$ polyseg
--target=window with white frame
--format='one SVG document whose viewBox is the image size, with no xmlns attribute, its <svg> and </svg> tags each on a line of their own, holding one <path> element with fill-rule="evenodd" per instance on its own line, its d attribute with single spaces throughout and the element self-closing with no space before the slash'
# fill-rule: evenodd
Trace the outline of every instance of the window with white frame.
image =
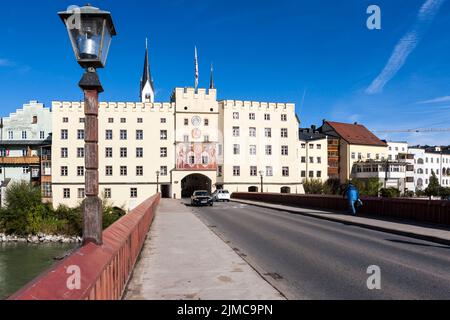
<svg viewBox="0 0 450 320">
<path fill-rule="evenodd" d="M 255 113 L 249 113 L 249 120 L 255 120 L 256 118 L 256 117 Z"/>
<path fill-rule="evenodd" d="M 45 139 L 45 131 L 40 131 L 40 139 Z"/>
<path fill-rule="evenodd" d="M 270 118 L 270 114 L 264 114 L 264 118 L 266 121 L 270 121 L 271 117 Z"/>
<path fill-rule="evenodd" d="M 105 175 L 108 176 L 113 176 L 113 167 L 111 166 L 106 166 L 105 169 Z"/>
<path fill-rule="evenodd" d="M 14 138 L 14 132 L 10 130 L 9 132 L 8 130 L 8 138 L 9 140 L 13 140 Z"/>
<path fill-rule="evenodd" d="M 282 167 L 282 176 L 284 177 L 288 177 L 289 175 L 289 167 Z"/>
<path fill-rule="evenodd" d="M 240 145 L 238 144 L 234 144 L 233 147 L 233 154 L 235 155 L 239 155 L 240 153 Z"/>
<path fill-rule="evenodd" d="M 85 157 L 85 153 L 84 150 L 86 150 L 82 147 L 78 147 L 77 150 L 77 158 L 83 158 Z"/>
<path fill-rule="evenodd" d="M 160 130 L 160 139 L 163 140 L 167 140 L 168 138 L 167 130 Z"/>
<path fill-rule="evenodd" d="M 288 138 L 288 129 L 286 128 L 282 128 L 281 131 L 281 137 L 284 138 Z"/>
<path fill-rule="evenodd" d="M 239 112 L 233 112 L 233 119 L 238 120 L 239 118 Z"/>
<path fill-rule="evenodd" d="M 64 188 L 63 191 L 63 198 L 65 199 L 69 199 L 70 197 L 70 189 L 68 188 Z"/>
<path fill-rule="evenodd" d="M 254 127 L 250 127 L 249 130 L 249 136 L 252 137 L 256 137 L 256 128 Z"/>
<path fill-rule="evenodd" d="M 167 176 L 168 174 L 168 167 L 166 166 L 161 166 L 160 169 L 160 175 L 163 176 Z"/>
<path fill-rule="evenodd" d="M 111 188 L 105 188 L 104 191 L 104 196 L 107 200 L 108 199 L 112 198 L 112 193 Z"/>
<path fill-rule="evenodd" d="M 108 123 L 114 123 L 114 118 L 108 118 Z"/>
<path fill-rule="evenodd" d="M 286 122 L 287 120 L 287 114 L 281 114 L 281 121 Z"/>
<path fill-rule="evenodd" d="M 130 188 L 130 198 L 137 198 L 138 196 L 138 189 L 136 188 Z"/>
<path fill-rule="evenodd" d="M 288 146 L 282 146 L 281 149 L 281 153 L 283 156 L 287 156 L 288 154 Z"/>
<path fill-rule="evenodd" d="M 257 176 L 258 172 L 257 174 L 257 166 L 250 166 L 250 176 Z"/>
<path fill-rule="evenodd" d="M 271 133 L 271 128 L 265 128 L 265 137 L 270 138 L 272 136 Z"/>
<path fill-rule="evenodd" d="M 127 140 L 127 130 L 123 129 L 121 130 L 120 131 L 120 140 Z"/>
<path fill-rule="evenodd" d="M 78 188 L 78 198 L 80 199 L 84 199 L 85 197 L 85 189 L 83 188 Z"/>
<path fill-rule="evenodd" d="M 143 166 L 136 166 L 136 176 L 143 176 L 144 173 L 142 172 L 144 171 Z"/>
<path fill-rule="evenodd" d="M 266 176 L 269 177 L 273 176 L 273 167 L 271 166 L 266 166 Z"/>
<path fill-rule="evenodd" d="M 108 140 L 112 140 L 113 138 L 113 131 L 108 129 L 108 130 L 105 131 L 105 139 Z"/>
<path fill-rule="evenodd" d="M 240 176 L 240 167 L 238 166 L 233 166 L 233 176 Z"/>
<path fill-rule="evenodd" d="M 120 157 L 123 158 L 127 158 L 127 148 L 125 147 L 121 147 L 120 150 Z"/>
<path fill-rule="evenodd" d="M 233 127 L 232 129 L 233 137 L 239 137 L 240 135 L 240 128 L 238 127 Z"/>
<path fill-rule="evenodd" d="M 111 147 L 106 147 L 105 150 L 105 157 L 108 158 L 112 158 L 113 156 L 113 148 Z"/>
<path fill-rule="evenodd" d="M 144 136 L 143 130 L 136 130 L 136 140 L 143 140 Z"/>
<path fill-rule="evenodd" d="M 84 140 L 85 136 L 85 131 L 82 129 L 78 129 L 77 132 L 77 139 L 80 140 Z"/>
<path fill-rule="evenodd" d="M 120 169 L 120 175 L 123 176 L 127 176 L 127 166 L 121 166 Z"/>
<path fill-rule="evenodd" d="M 68 176 L 68 167 L 66 166 L 61 166 L 60 171 L 61 176 Z"/>
<path fill-rule="evenodd" d="M 62 129 L 61 132 L 61 140 L 67 140 L 68 138 L 68 130 L 66 129 Z"/>
<path fill-rule="evenodd" d="M 62 148 L 61 149 L 61 158 L 68 158 L 68 148 L 64 147 Z"/>
<path fill-rule="evenodd" d="M 256 145 L 250 145 L 249 147 L 249 151 L 250 155 L 256 155 L 257 149 Z"/>
<path fill-rule="evenodd" d="M 167 157 L 168 153 L 168 151 L 167 147 L 161 147 L 160 150 L 160 157 L 165 158 Z"/>
<path fill-rule="evenodd" d="M 77 176 L 84 176 L 84 167 L 82 166 L 77 166 Z"/>
</svg>

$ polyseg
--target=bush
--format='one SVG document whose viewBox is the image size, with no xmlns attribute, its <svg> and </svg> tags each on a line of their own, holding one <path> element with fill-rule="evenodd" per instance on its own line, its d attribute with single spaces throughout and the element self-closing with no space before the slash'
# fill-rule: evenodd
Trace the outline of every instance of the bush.
<svg viewBox="0 0 450 320">
<path fill-rule="evenodd" d="M 326 181 L 324 185 L 324 190 L 323 190 L 325 194 L 335 195 L 339 195 L 342 194 L 343 189 L 339 178 L 331 178 Z"/>
<path fill-rule="evenodd" d="M 304 180 L 303 184 L 304 188 L 306 194 L 323 194 L 324 189 L 324 185 L 322 181 L 319 179 L 307 179 L 309 180 Z"/>
<path fill-rule="evenodd" d="M 360 194 L 361 195 L 365 196 L 378 197 L 380 189 L 382 186 L 382 184 L 378 178 L 371 178 L 367 179 L 353 179 L 352 182 L 358 189 Z"/>
<path fill-rule="evenodd" d="M 380 191 L 381 197 L 388 198 L 393 198 L 400 197 L 400 190 L 396 189 L 398 188 L 388 187 L 390 188 L 382 188 Z"/>
<path fill-rule="evenodd" d="M 439 194 L 443 200 L 445 200 L 449 198 L 450 196 L 450 188 L 448 187 L 441 187 L 439 191 Z"/>
<path fill-rule="evenodd" d="M 10 234 L 23 235 L 43 233 L 48 234 L 55 234 L 75 236 L 82 236 L 82 207 L 71 208 L 64 206 L 59 206 L 55 211 L 50 204 L 43 204 L 41 198 L 40 189 L 32 186 L 24 181 L 19 183 L 14 183 L 6 190 L 6 209 L 0 209 L 0 231 Z M 105 202 L 103 204 L 103 227 L 106 228 L 122 217 L 126 213 L 122 208 L 114 207 Z"/>
</svg>

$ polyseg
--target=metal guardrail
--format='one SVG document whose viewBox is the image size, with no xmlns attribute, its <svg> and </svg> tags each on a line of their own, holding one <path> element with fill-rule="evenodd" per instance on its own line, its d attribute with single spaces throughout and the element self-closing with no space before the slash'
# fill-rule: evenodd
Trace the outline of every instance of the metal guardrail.
<svg viewBox="0 0 450 320">
<path fill-rule="evenodd" d="M 103 232 L 103 246 L 97 246 L 91 243 L 82 247 L 62 261 L 36 278 L 16 293 L 7 300 L 117 300 L 122 298 L 124 292 L 153 220 L 155 211 L 160 199 L 159 194 L 152 197 L 123 217 Z M 76 286 L 77 269 L 80 273 L 79 287 Z"/>
<path fill-rule="evenodd" d="M 393 218 L 409 220 L 420 222 L 427 222 L 450 226 L 450 201 L 436 200 L 427 200 L 404 198 L 383 198 L 361 197 L 364 204 L 359 213 L 363 215 L 391 217 Z M 348 211 L 348 202 L 340 196 L 318 195 L 277 194 L 271 193 L 233 193 L 232 197 L 238 199 L 258 201 L 300 207 L 306 207 L 342 211 Z"/>
</svg>

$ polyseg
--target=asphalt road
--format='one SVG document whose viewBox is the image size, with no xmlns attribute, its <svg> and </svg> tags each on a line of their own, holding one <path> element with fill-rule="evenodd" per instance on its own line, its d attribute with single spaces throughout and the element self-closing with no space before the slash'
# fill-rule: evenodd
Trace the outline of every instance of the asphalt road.
<svg viewBox="0 0 450 320">
<path fill-rule="evenodd" d="M 269 282 L 289 299 L 450 299 L 450 247 L 448 246 L 344 224 L 231 202 L 232 203 L 216 203 L 214 207 L 192 208 L 193 212 L 220 237 L 226 242 Z M 367 281 L 372 274 L 367 273 L 368 266 L 377 265 L 380 269 L 381 289 L 368 290 Z"/>
</svg>

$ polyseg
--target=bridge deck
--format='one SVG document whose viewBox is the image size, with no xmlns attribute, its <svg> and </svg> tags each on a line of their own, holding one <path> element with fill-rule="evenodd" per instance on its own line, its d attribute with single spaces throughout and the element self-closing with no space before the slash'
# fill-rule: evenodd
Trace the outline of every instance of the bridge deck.
<svg viewBox="0 0 450 320">
<path fill-rule="evenodd" d="M 272 300 L 284 298 L 255 271 L 230 247 L 225 243 L 194 215 L 191 209 L 183 204 L 180 200 L 172 200 L 164 199 L 157 210 L 156 217 L 137 264 L 125 295 L 125 299 L 134 300 L 149 299 L 156 300 L 192 300 L 219 299 L 242 300 L 265 299 Z"/>
</svg>

